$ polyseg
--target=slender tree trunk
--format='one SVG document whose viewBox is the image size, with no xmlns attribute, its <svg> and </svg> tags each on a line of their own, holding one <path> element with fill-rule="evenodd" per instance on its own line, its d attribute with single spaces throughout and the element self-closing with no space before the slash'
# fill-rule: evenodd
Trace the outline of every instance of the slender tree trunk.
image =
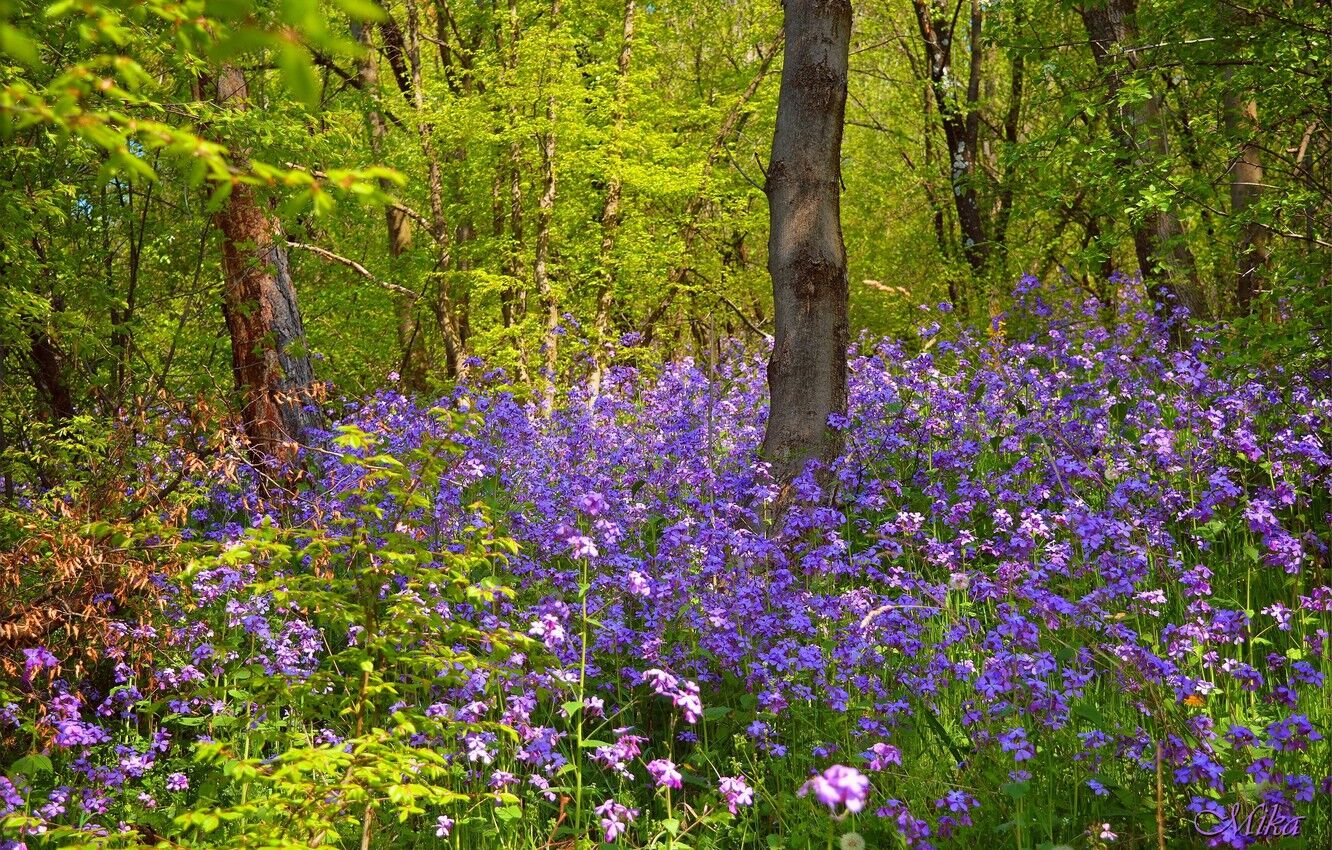
<svg viewBox="0 0 1332 850">
<path fill-rule="evenodd" d="M 526 316 L 526 290 L 522 265 L 524 235 L 523 220 L 522 149 L 518 138 L 510 138 L 499 168 L 496 208 L 495 231 L 497 237 L 504 237 L 503 209 L 507 209 L 508 238 L 504 249 L 501 270 L 507 281 L 501 293 L 502 322 L 506 329 L 514 328 Z M 509 129 L 517 126 L 519 118 L 516 104 L 518 47 L 522 29 L 517 0 L 509 0 L 507 35 L 497 23 L 496 38 L 496 52 L 500 55 L 507 99 L 506 114 Z M 527 372 L 525 347 L 518 343 L 518 366 L 520 374 L 526 381 Z"/>
<path fill-rule="evenodd" d="M 426 105 L 424 92 L 420 42 L 420 12 L 416 0 L 406 0 L 407 24 L 405 44 L 407 62 L 411 77 L 410 89 L 419 129 L 420 145 L 427 168 L 427 191 L 429 200 L 431 231 L 440 253 L 436 266 L 438 272 L 446 271 L 450 262 L 449 237 L 443 202 L 443 179 L 439 159 L 434 149 L 434 125 L 425 117 Z M 463 345 L 445 275 L 440 281 L 431 302 L 439 331 L 444 343 L 446 355 L 446 376 L 452 378 L 462 377 L 464 360 Z"/>
<path fill-rule="evenodd" d="M 385 7 L 381 5 L 385 19 L 379 24 L 384 43 L 384 51 L 397 86 L 408 106 L 414 106 L 410 71 L 407 60 L 407 48 L 403 33 L 399 25 Z"/>
<path fill-rule="evenodd" d="M 424 340 L 419 331 L 413 298 L 399 294 L 394 301 L 397 339 L 400 351 L 399 371 L 404 386 L 409 390 L 420 391 L 424 389 Z M 377 54 L 372 43 L 370 27 L 354 21 L 352 25 L 353 35 L 367 50 L 358 67 L 358 76 L 365 94 L 374 104 L 367 112 L 371 149 L 377 158 L 381 157 L 387 132 L 387 125 L 380 107 L 380 92 Z M 401 257 L 410 246 L 412 239 L 411 220 L 403 209 L 388 205 L 385 209 L 387 239 L 391 276 L 396 277 L 402 272 Z M 383 180 L 380 185 L 386 190 L 392 189 L 391 181 Z"/>
<path fill-rule="evenodd" d="M 1025 86 L 1025 56 L 1019 52 L 1011 58 L 1008 103 L 1003 125 L 1003 142 L 1011 150 L 1018 146 Z M 1001 257 L 1006 257 L 1008 249 L 1007 234 L 1015 193 L 1014 181 L 1010 172 L 1006 173 L 1000 188 L 995 214 L 991 227 L 994 246 Z M 1020 4 L 1014 8 L 1014 28 L 1021 28 L 1025 22 Z"/>
<path fill-rule="evenodd" d="M 451 277 L 447 285 L 460 347 L 460 356 L 464 356 L 470 331 L 470 291 L 467 287 L 467 274 L 472 268 L 469 244 L 475 241 L 477 232 L 467 200 L 468 148 L 459 144 L 449 152 L 448 160 L 456 165 L 452 169 L 451 196 L 456 207 L 464 211 L 454 229 L 452 247 L 452 268 L 458 274 Z M 480 35 L 465 38 L 446 0 L 437 0 L 433 5 L 436 28 L 436 40 L 447 83 L 452 94 L 462 99 L 485 90 L 484 82 L 477 79 L 474 70 L 475 48 L 480 44 Z M 459 42 L 456 50 L 449 45 L 451 37 Z"/>
<path fill-rule="evenodd" d="M 846 101 L 852 10 L 849 0 L 786 0 L 784 62 L 775 131 L 765 189 L 771 214 L 767 264 L 773 283 L 776 337 L 767 370 L 771 404 L 763 445 L 763 456 L 773 464 L 777 480 L 790 480 L 810 457 L 831 462 L 841 449 L 837 432 L 829 429 L 829 416 L 846 414 L 849 288 L 846 253 L 840 225 L 840 155 Z"/>
<path fill-rule="evenodd" d="M 620 215 L 622 185 L 620 172 L 623 155 L 617 148 L 622 129 L 632 53 L 636 0 L 625 0 L 621 48 L 617 63 L 617 80 L 612 119 L 612 161 L 607 189 L 600 217 L 602 234 L 597 267 L 598 283 L 594 330 L 593 361 L 590 388 L 591 398 L 595 400 L 599 394 L 605 368 L 606 347 L 611 333 L 610 316 L 614 298 L 617 276 L 613 256 Z"/>
<path fill-rule="evenodd" d="M 121 403 L 130 383 L 130 360 L 133 347 L 133 329 L 143 252 L 147 234 L 147 218 L 151 207 L 156 181 L 149 181 L 141 193 L 140 208 L 134 210 L 135 188 L 132 180 L 126 183 L 125 192 L 128 198 L 126 213 L 129 224 L 127 275 L 128 281 L 123 310 L 113 307 L 111 311 L 112 326 L 111 345 L 116 359 L 113 370 L 114 384 L 111 396 L 117 406 Z M 109 245 L 109 229 L 105 233 L 104 249 L 109 289 L 114 287 L 112 269 L 114 254 Z M 136 211 L 138 220 L 135 225 Z"/>
<path fill-rule="evenodd" d="M 554 76 L 557 62 L 553 57 L 547 69 L 547 93 L 545 111 L 545 126 L 540 137 L 542 192 L 538 202 L 533 273 L 534 284 L 545 314 L 545 324 L 543 336 L 544 368 L 545 372 L 541 407 L 543 415 L 550 416 L 554 407 L 556 370 L 558 359 L 558 303 L 549 272 L 550 241 L 556 190 L 555 156 L 556 152 L 556 97 Z M 559 25 L 560 0 L 552 0 L 550 15 L 550 32 L 553 37 Z"/>
<path fill-rule="evenodd" d="M 970 64 L 965 105 L 960 105 L 953 91 L 952 46 L 956 31 L 954 10 L 950 4 L 927 0 L 914 0 L 913 4 L 919 29 L 925 48 L 930 86 L 938 110 L 948 149 L 950 182 L 962 243 L 962 253 L 975 277 L 980 278 L 987 272 L 992 246 L 976 183 L 980 124 L 979 89 L 983 65 L 982 42 L 983 15 L 978 0 L 972 0 L 970 8 L 968 51 Z"/>
<path fill-rule="evenodd" d="M 1154 299 L 1161 303 L 1177 303 L 1187 307 L 1194 317 L 1206 318 L 1208 311 L 1193 256 L 1183 241 L 1183 227 L 1174 211 L 1150 211 L 1134 224 L 1133 239 L 1142 276 Z M 1117 102 L 1127 74 L 1137 69 L 1139 62 L 1135 53 L 1127 53 L 1137 40 L 1136 22 L 1137 0 L 1095 0 L 1079 10 L 1089 37 L 1093 58 L 1105 78 L 1110 102 Z M 1150 164 L 1144 152 L 1160 155 L 1166 151 L 1167 141 L 1160 123 L 1160 98 L 1153 95 L 1145 100 L 1123 109 L 1109 121 L 1110 131 L 1120 150 L 1120 167 L 1126 171 L 1141 170 Z"/>
<path fill-rule="evenodd" d="M 45 402 L 53 421 L 62 422 L 73 417 L 75 412 L 72 393 L 68 384 L 62 356 L 58 346 L 44 323 L 33 323 L 29 330 L 29 352 L 33 365 L 33 375 L 34 385 Z M 60 301 L 52 298 L 52 313 L 60 312 Z"/>
<path fill-rule="evenodd" d="M 1228 85 L 1223 104 L 1224 124 L 1229 135 L 1238 145 L 1238 154 L 1232 165 L 1230 187 L 1231 215 L 1240 221 L 1235 248 L 1236 278 L 1234 295 L 1238 314 L 1245 316 L 1250 315 L 1255 297 L 1260 294 L 1263 270 L 1267 262 L 1266 231 L 1253 217 L 1254 209 L 1261 200 L 1264 175 L 1260 149 L 1255 140 L 1259 127 L 1256 100 L 1248 93 L 1238 90 L 1234 82 L 1234 68 L 1227 68 Z M 1222 6 L 1221 19 L 1232 32 L 1251 24 L 1250 15 L 1228 6 Z"/>
<path fill-rule="evenodd" d="M 253 450 L 264 457 L 290 457 L 293 443 L 303 441 L 308 430 L 320 424 L 320 416 L 312 405 L 307 409 L 316 387 L 281 227 L 244 183 L 236 183 L 222 208 L 214 216 L 214 222 L 223 235 L 224 313 L 231 340 L 233 370 L 242 399 L 242 419 Z M 246 108 L 248 89 L 242 72 L 227 65 L 217 79 L 218 105 L 240 111 Z"/>
<path fill-rule="evenodd" d="M 1263 172 L 1260 150 L 1253 138 L 1257 125 L 1257 101 L 1233 94 L 1226 96 L 1225 108 L 1226 122 L 1232 134 L 1241 138 L 1239 153 L 1232 167 L 1230 190 L 1232 215 L 1241 220 L 1236 246 L 1236 304 L 1241 315 L 1250 315 L 1255 297 L 1261 292 L 1262 274 L 1267 261 L 1265 228 L 1251 216 L 1262 196 Z"/>
<path fill-rule="evenodd" d="M 525 278 L 523 270 L 524 233 L 523 214 L 524 207 L 521 162 L 521 147 L 515 140 L 510 146 L 507 165 L 509 210 L 509 236 L 511 244 L 506 256 L 506 274 L 515 283 L 509 290 L 510 313 L 509 327 L 523 320 L 527 313 L 527 288 L 521 283 Z"/>
</svg>

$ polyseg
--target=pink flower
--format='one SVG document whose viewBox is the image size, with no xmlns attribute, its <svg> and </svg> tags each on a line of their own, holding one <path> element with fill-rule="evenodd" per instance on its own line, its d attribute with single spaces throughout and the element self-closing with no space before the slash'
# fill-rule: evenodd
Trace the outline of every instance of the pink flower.
<svg viewBox="0 0 1332 850">
<path fill-rule="evenodd" d="M 680 689 L 671 697 L 675 706 L 681 708 L 687 723 L 694 724 L 701 717 L 703 710 L 698 686 L 694 682 L 684 681 Z"/>
<path fill-rule="evenodd" d="M 591 538 L 583 535 L 575 535 L 568 538 L 567 543 L 571 547 L 574 558 L 595 558 L 599 556 L 599 551 Z"/>
<path fill-rule="evenodd" d="M 718 788 L 728 804 L 728 810 L 733 814 L 737 814 L 737 806 L 748 806 L 754 803 L 754 791 L 747 783 L 746 779 L 743 775 L 736 777 L 720 777 Z"/>
<path fill-rule="evenodd" d="M 617 838 L 627 830 L 628 824 L 634 821 L 638 814 L 638 810 L 629 808 L 609 799 L 594 809 L 595 813 L 601 816 L 601 825 L 604 831 L 604 842 L 613 844 Z"/>
<path fill-rule="evenodd" d="M 443 838 L 450 836 L 455 821 L 447 816 L 442 815 L 437 817 L 437 821 L 435 833 L 437 837 Z"/>
<path fill-rule="evenodd" d="M 666 787 L 676 789 L 682 788 L 682 775 L 673 762 L 668 759 L 657 759 L 648 763 L 646 767 L 655 780 L 657 787 Z"/>
<path fill-rule="evenodd" d="M 843 804 L 849 812 L 858 812 L 863 809 L 869 796 L 870 780 L 858 770 L 844 765 L 833 765 L 804 784 L 797 792 L 802 796 L 812 793 L 818 801 L 833 809 Z"/>
</svg>

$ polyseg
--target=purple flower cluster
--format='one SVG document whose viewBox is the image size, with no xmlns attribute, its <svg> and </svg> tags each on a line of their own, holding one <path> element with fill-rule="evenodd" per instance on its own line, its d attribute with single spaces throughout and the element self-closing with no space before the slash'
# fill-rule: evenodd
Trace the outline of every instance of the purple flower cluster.
<svg viewBox="0 0 1332 850">
<path fill-rule="evenodd" d="M 700 769 L 698 740 L 717 724 L 728 747 L 772 766 L 762 800 L 782 781 L 840 815 L 858 815 L 922 848 L 952 836 L 1004 802 L 970 791 L 987 776 L 1091 789 L 1090 804 L 1130 785 L 1151 789 L 1158 766 L 1178 799 L 1217 800 L 1252 782 L 1268 802 L 1296 807 L 1329 790 L 1326 691 L 1332 588 L 1328 588 L 1332 401 L 1298 374 L 1235 375 L 1202 342 L 1178 350 L 1140 314 L 1107 331 L 1096 304 L 1025 340 L 932 336 L 917 354 L 895 341 L 863 342 L 854 349 L 842 457 L 797 478 L 787 503 L 757 455 L 765 416 L 763 356 L 736 346 L 717 363 L 667 363 L 650 378 L 631 368 L 611 369 L 594 399 L 578 386 L 550 418 L 509 388 L 501 374 L 484 375 L 438 404 L 448 418 L 391 390 L 350 406 L 344 419 L 377 441 L 359 452 L 405 458 L 435 437 L 460 446 L 428 504 L 373 503 L 394 524 L 356 529 L 377 540 L 404 533 L 450 547 L 493 522 L 520 545 L 505 567 L 515 595 L 459 604 L 430 588 L 387 581 L 381 593 L 407 595 L 445 620 L 529 635 L 552 659 L 538 666 L 521 653 L 486 670 L 443 676 L 422 713 L 475 727 L 442 744 L 469 789 L 480 795 L 506 790 L 551 809 L 575 759 L 637 797 L 638 810 L 610 798 L 594 809 L 605 842 L 617 842 L 654 803 L 652 787 L 680 790 Z M 169 701 L 178 716 L 242 719 L 263 708 L 204 694 L 207 679 L 248 664 L 297 682 L 319 673 L 329 637 L 277 591 L 251 592 L 261 566 L 240 558 L 190 578 L 195 613 L 172 629 L 163 662 L 150 671 L 129 671 L 110 693 L 53 682 L 40 724 L 47 746 L 72 756 L 59 814 L 80 804 L 88 817 L 142 776 L 173 793 L 189 789 L 184 773 L 163 774 L 159 750 L 121 752 L 140 701 Z M 285 513 L 298 528 L 354 516 L 373 490 L 367 468 L 315 453 L 306 459 L 315 486 Z M 235 546 L 271 513 L 248 489 L 217 485 L 207 517 L 247 517 L 200 526 L 198 537 Z M 758 801 L 745 776 L 722 776 L 713 794 L 737 818 Z M 573 715 L 610 731 L 578 751 L 571 729 Z M 35 650 L 23 660 L 30 679 L 54 663 Z M 244 650 L 216 648 L 223 630 L 244 634 Z M 926 777 L 910 795 L 894 776 Z M 512 740 L 481 727 L 492 720 L 514 731 Z M 455 830 L 453 818 L 440 816 L 439 835 Z M 348 730 L 319 729 L 332 743 Z M 195 727 L 171 727 L 184 743 Z"/>
<path fill-rule="evenodd" d="M 856 813 L 864 809 L 870 793 L 870 781 L 868 777 L 855 768 L 842 765 L 833 765 L 811 779 L 797 792 L 802 796 L 808 794 L 834 811 L 843 806 L 847 812 Z"/>
</svg>

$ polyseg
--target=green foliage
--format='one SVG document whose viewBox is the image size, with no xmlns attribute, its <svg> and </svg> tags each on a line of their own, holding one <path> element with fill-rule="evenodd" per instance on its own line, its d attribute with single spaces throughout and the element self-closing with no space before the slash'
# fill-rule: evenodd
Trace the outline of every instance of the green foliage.
<svg viewBox="0 0 1332 850">
<path fill-rule="evenodd" d="M 368 824 L 418 822 L 427 812 L 457 811 L 478 801 L 463 788 L 463 764 L 445 756 L 460 732 L 487 730 L 512 739 L 513 731 L 490 722 L 467 722 L 428 710 L 433 692 L 491 674 L 517 652 L 540 664 L 540 644 L 501 629 L 483 630 L 449 613 L 456 604 L 488 607 L 511 593 L 494 579 L 515 549 L 512 541 L 497 536 L 479 515 L 464 538 L 445 541 L 404 520 L 427 506 L 453 452 L 446 442 L 430 440 L 402 459 L 372 452 L 373 437 L 348 427 L 337 441 L 362 497 L 344 514 L 323 524 L 286 528 L 266 521 L 231 545 L 177 543 L 190 563 L 162 581 L 167 620 L 151 617 L 146 622 L 162 628 L 192 619 L 206 625 L 211 655 L 207 659 L 164 647 L 154 654 L 183 653 L 175 660 L 184 670 L 197 665 L 212 672 L 198 677 L 190 702 L 215 706 L 211 714 L 183 710 L 173 701 L 154 701 L 148 681 L 122 674 L 117 689 L 137 688 L 143 695 L 132 705 L 138 728 L 125 727 L 114 744 L 150 752 L 164 736 L 188 738 L 206 731 L 190 760 L 174 766 L 189 777 L 189 794 L 172 793 L 183 789 L 142 782 L 144 793 L 163 797 L 164 806 L 145 806 L 133 814 L 133 830 L 110 838 L 90 836 L 74 828 L 46 832 L 39 847 L 152 846 L 156 834 L 176 836 L 183 846 L 233 848 L 341 846 Z M 101 523 L 79 532 L 90 539 L 133 550 L 165 532 L 151 521 L 111 540 L 112 529 Z M 52 760 L 35 753 L 10 765 L 9 773 L 39 784 L 52 782 Z M 256 641 L 269 628 L 256 622 L 272 617 L 272 629 L 290 628 L 293 616 L 300 629 L 282 651 L 271 655 Z M 245 624 L 230 611 L 237 597 L 208 591 L 216 584 L 246 588 Z M 22 733 L 40 736 L 35 717 L 23 723 Z M 500 804 L 517 802 L 511 794 L 499 792 L 489 796 Z M 127 673 L 140 664 L 133 656 L 123 656 Z M 7 826 L 18 829 L 26 819 L 10 817 Z"/>
<path fill-rule="evenodd" d="M 79 411 L 103 414 L 166 389 L 171 395 L 229 390 L 225 330 L 215 307 L 222 266 L 212 214 L 235 180 L 256 186 L 280 214 L 318 376 L 351 395 L 377 386 L 394 370 L 414 389 L 440 389 L 462 373 L 471 354 L 527 383 L 540 366 L 550 317 L 534 272 L 538 243 L 548 244 L 548 297 L 567 327 L 555 336 L 561 380 L 583 377 L 593 356 L 637 365 L 684 353 L 705 358 L 712 338 L 770 333 L 763 181 L 781 62 L 779 3 L 632 4 L 632 38 L 624 44 L 625 4 L 394 2 L 8 3 L 3 14 L 7 58 L 0 71 L 6 146 L 0 155 L 3 387 L 19 416 L 6 426 L 10 442 L 32 442 L 27 420 L 68 416 L 51 383 L 59 378 Z M 1191 0 L 1141 0 L 1133 44 L 1119 47 L 1120 87 L 1112 94 L 1091 55 L 1083 19 L 1065 0 L 1008 0 L 977 5 L 975 51 L 968 16 L 957 18 L 942 93 L 935 92 L 913 2 L 857 8 L 843 163 L 843 225 L 849 254 L 854 328 L 902 335 L 914 324 L 917 305 L 954 299 L 970 322 L 985 322 L 1023 272 L 1062 280 L 1067 294 L 1117 301 L 1113 272 L 1138 273 L 1131 231 L 1152 211 L 1178 217 L 1208 299 L 1221 316 L 1235 316 L 1238 245 L 1255 226 L 1264 237 L 1254 326 L 1269 345 L 1299 357 L 1314 354 L 1327 333 L 1321 298 L 1329 282 L 1328 103 L 1328 28 L 1309 4 L 1283 1 L 1252 15 Z M 984 272 L 969 267 L 953 196 L 974 190 L 993 249 Z M 948 115 L 976 125 L 975 167 L 954 176 L 938 99 Z M 1257 150 L 1265 175 L 1252 204 L 1236 208 L 1229 176 L 1242 149 Z M 243 69 L 251 92 L 246 111 L 218 105 L 206 83 L 226 64 Z M 1113 132 L 1142 104 L 1154 105 L 1153 138 L 1127 162 Z M 1257 122 L 1232 121 L 1235 98 L 1254 101 Z M 383 208 L 391 198 L 406 223 L 392 239 Z M 548 169 L 556 184 L 547 226 L 540 205 Z M 603 222 L 612 185 L 619 185 L 619 215 Z M 542 143 L 553 133 L 554 155 L 547 169 Z"/>
</svg>

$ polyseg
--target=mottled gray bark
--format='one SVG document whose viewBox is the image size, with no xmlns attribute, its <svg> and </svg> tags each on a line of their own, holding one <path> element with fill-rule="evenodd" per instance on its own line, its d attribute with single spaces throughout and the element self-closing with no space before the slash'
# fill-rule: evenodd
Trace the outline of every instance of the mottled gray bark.
<svg viewBox="0 0 1332 850">
<path fill-rule="evenodd" d="M 852 11 L 849 0 L 787 0 L 785 7 L 785 47 L 777 119 L 765 189 L 770 209 L 769 270 L 773 283 L 775 314 L 774 348 L 767 369 L 771 404 L 762 450 L 779 480 L 790 480 L 811 457 L 831 461 L 840 449 L 840 439 L 828 426 L 829 416 L 847 412 L 848 282 L 847 261 L 840 223 L 840 151 L 844 124 Z"/>
<path fill-rule="evenodd" d="M 980 84 L 983 65 L 982 35 L 983 17 L 978 0 L 972 0 L 967 47 L 969 62 L 965 99 L 961 104 L 952 89 L 957 83 L 953 76 L 952 47 L 956 34 L 957 10 L 953 4 L 927 0 L 914 0 L 913 5 L 927 60 L 929 82 L 940 116 L 948 148 L 950 182 L 962 243 L 962 253 L 976 278 L 983 278 L 988 268 L 994 242 L 983 211 L 976 181 L 980 148 Z"/>
</svg>

